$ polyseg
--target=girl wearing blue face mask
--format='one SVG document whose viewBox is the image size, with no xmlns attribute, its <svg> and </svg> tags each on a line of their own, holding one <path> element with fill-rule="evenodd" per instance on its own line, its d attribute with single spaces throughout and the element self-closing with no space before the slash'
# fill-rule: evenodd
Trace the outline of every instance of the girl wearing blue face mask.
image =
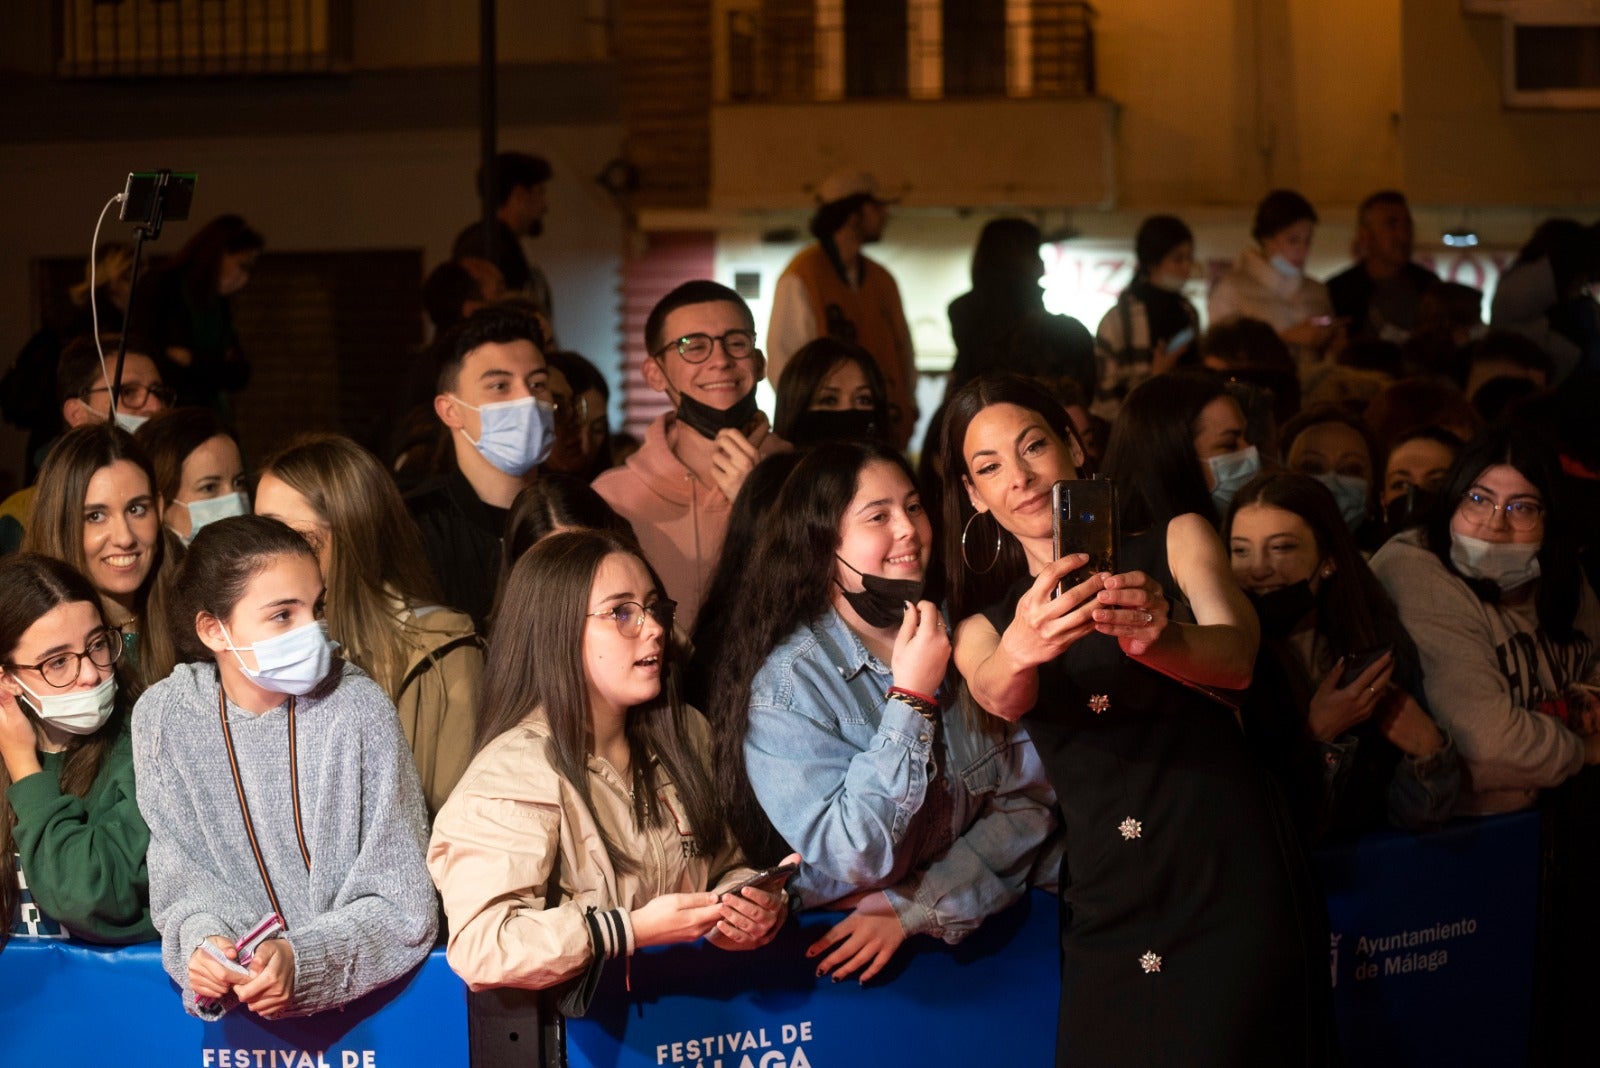
<svg viewBox="0 0 1600 1068">
<path fill-rule="evenodd" d="M 192 407 L 169 410 L 141 426 L 134 437 L 149 457 L 156 476 L 157 490 L 163 503 L 161 520 L 186 545 L 202 527 L 217 520 L 250 512 L 240 449 L 236 438 L 210 409 Z"/>
<path fill-rule="evenodd" d="M 322 622 L 323 583 L 315 554 L 304 537 L 277 520 L 249 516 L 218 520 L 196 535 L 178 578 L 173 615 L 186 623 L 180 651 L 187 661 L 146 692 L 135 708 L 133 744 L 141 810 L 150 826 L 151 911 L 163 939 L 163 962 L 191 1013 L 213 1019 L 238 1003 L 267 1018 L 335 1009 L 404 974 L 426 954 L 436 932 L 436 903 L 423 861 L 427 818 L 416 770 L 389 697 L 356 668 L 336 658 Z M 236 961 L 235 942 L 272 914 L 284 930 L 256 948 L 246 976 L 234 972 L 201 945 Z"/>
<path fill-rule="evenodd" d="M 1378 478 L 1387 462 L 1380 443 L 1370 428 L 1338 406 L 1329 404 L 1307 408 L 1286 423 L 1280 433 L 1285 465 L 1291 471 L 1309 475 L 1327 487 L 1337 503 L 1343 521 L 1363 552 L 1370 554 L 1385 540 L 1379 502 Z"/>
<path fill-rule="evenodd" d="M 1556 449 L 1533 427 L 1510 426 L 1486 430 L 1466 446 L 1442 484 L 1434 511 L 1423 526 L 1394 536 L 1374 557 L 1371 566 L 1390 594 L 1421 655 L 1428 705 L 1459 746 L 1466 776 L 1458 812 L 1491 813 L 1531 807 L 1541 790 L 1559 785 L 1589 764 L 1600 763 L 1600 647 L 1600 605 L 1578 565 L 1577 534 L 1563 495 L 1564 479 Z"/>
<path fill-rule="evenodd" d="M 1118 482 L 1124 531 L 1163 527 L 1178 515 L 1195 512 L 1216 528 L 1235 492 L 1261 470 L 1261 458 L 1255 445 L 1247 440 L 1245 415 L 1220 378 L 1208 372 L 1186 371 L 1152 377 L 1129 394 L 1113 427 L 1101 469 Z"/>
<path fill-rule="evenodd" d="M 0 737 L 0 948 L 10 937 L 78 937 L 115 944 L 155 938 L 149 915 L 145 861 L 148 833 L 135 803 L 133 767 L 126 714 L 114 669 L 122 654 L 121 636 L 105 623 L 94 588 L 77 571 L 47 556 L 19 553 L 0 562 Z"/>
</svg>

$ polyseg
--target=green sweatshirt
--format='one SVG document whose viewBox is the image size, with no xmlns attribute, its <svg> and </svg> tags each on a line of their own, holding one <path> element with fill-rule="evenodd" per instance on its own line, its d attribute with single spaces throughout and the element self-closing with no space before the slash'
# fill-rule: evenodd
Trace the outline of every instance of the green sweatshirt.
<svg viewBox="0 0 1600 1068">
<path fill-rule="evenodd" d="M 136 805 L 131 740 L 125 729 L 106 752 L 98 775 L 84 799 L 62 790 L 59 780 L 64 755 L 57 753 L 40 753 L 42 771 L 12 784 L 6 793 L 16 817 L 15 838 L 21 866 L 39 910 L 78 937 L 105 943 L 127 943 L 157 939 L 158 935 L 150 920 L 146 858 L 149 833 Z"/>
</svg>

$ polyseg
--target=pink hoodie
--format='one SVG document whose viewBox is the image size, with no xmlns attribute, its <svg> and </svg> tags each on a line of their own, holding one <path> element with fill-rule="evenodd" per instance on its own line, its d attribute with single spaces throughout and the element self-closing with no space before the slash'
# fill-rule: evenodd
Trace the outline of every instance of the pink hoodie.
<svg viewBox="0 0 1600 1068">
<path fill-rule="evenodd" d="M 677 622 L 684 632 L 692 632 L 701 604 L 716 570 L 732 504 L 716 486 L 701 483 L 670 449 L 667 432 L 676 415 L 669 411 L 648 425 L 643 444 L 622 467 L 609 469 L 594 480 L 593 488 L 621 515 L 631 523 L 646 556 L 664 582 L 668 596 L 678 603 Z M 791 449 L 789 444 L 771 433 L 764 418 L 750 438 L 762 458 Z"/>
</svg>

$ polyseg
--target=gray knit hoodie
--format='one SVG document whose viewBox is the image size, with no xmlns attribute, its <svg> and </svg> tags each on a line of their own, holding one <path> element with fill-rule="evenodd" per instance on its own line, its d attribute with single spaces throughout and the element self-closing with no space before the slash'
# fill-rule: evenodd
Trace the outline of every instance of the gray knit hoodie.
<svg viewBox="0 0 1600 1068">
<path fill-rule="evenodd" d="M 418 776 L 392 703 L 378 685 L 347 663 L 337 687 L 321 697 L 300 697 L 296 706 L 296 748 L 304 837 L 311 859 L 309 872 L 297 844 L 289 769 L 287 704 L 257 716 L 229 704 L 228 718 L 250 812 L 294 950 L 294 993 L 287 1015 L 305 1015 L 339 1007 L 404 974 L 428 953 L 437 929 L 436 898 L 423 858 L 429 831 Z M 149 855 L 152 920 L 163 935 L 163 966 L 181 988 L 186 1010 L 211 1019 L 221 1011 L 199 1011 L 187 981 L 189 956 L 211 934 L 237 940 L 271 909 L 245 829 L 224 742 L 218 707 L 218 674 L 214 663 L 182 664 L 141 696 L 134 710 L 133 739 L 137 803 L 151 830 Z"/>
</svg>

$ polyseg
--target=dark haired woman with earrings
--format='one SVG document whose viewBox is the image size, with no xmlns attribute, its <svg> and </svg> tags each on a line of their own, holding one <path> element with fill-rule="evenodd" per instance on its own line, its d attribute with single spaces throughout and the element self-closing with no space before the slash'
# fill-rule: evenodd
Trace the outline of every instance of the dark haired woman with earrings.
<svg viewBox="0 0 1600 1068">
<path fill-rule="evenodd" d="M 1083 553 L 1053 558 L 1052 485 L 1077 476 L 1082 454 L 1061 405 L 1034 383 L 1013 375 L 975 379 L 952 399 L 945 422 L 946 518 L 952 603 L 958 617 L 954 659 L 977 705 L 1006 722 L 1025 722 L 1058 798 L 1066 847 L 1061 873 L 1064 926 L 1057 1064 L 1323 1065 L 1331 1058 L 1326 922 L 1281 800 L 1253 760 L 1235 714 L 1208 693 L 1247 685 L 1258 646 L 1255 619 L 1230 573 L 1220 543 L 1206 516 L 1191 511 L 1125 524 L 1116 573 L 1068 578 L 1089 561 Z M 1107 461 L 1120 490 L 1132 485 L 1116 464 L 1118 426 Z M 1189 472 L 1193 500 L 1209 507 L 1198 469 Z M 988 521 L 999 530 L 998 554 L 985 553 Z M 957 539 L 966 530 L 965 565 Z"/>
</svg>

